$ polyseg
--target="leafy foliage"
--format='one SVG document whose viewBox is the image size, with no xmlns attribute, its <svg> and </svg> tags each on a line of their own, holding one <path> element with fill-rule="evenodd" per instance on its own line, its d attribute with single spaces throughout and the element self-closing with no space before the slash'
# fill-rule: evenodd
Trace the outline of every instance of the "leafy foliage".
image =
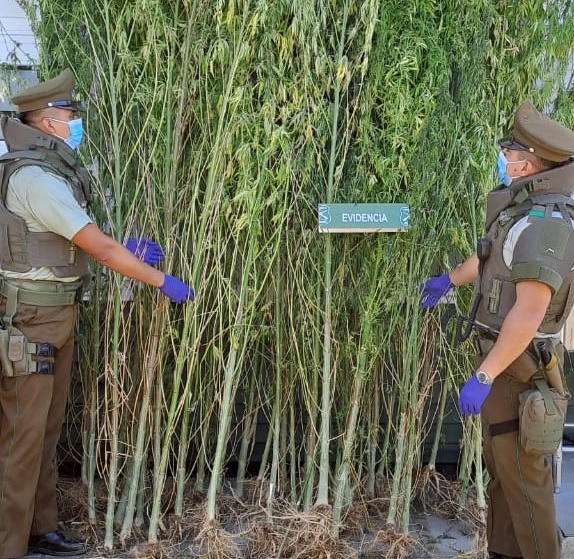
<svg viewBox="0 0 574 559">
<path fill-rule="evenodd" d="M 130 535 L 132 518 L 143 518 L 143 504 L 134 512 L 138 489 L 145 487 L 151 502 L 148 540 L 156 541 L 165 477 L 176 476 L 179 515 L 185 483 L 193 473 L 198 487 L 211 468 L 207 516 L 215 516 L 214 495 L 220 490 L 225 461 L 236 458 L 242 434 L 247 455 L 254 450 L 253 430 L 245 428 L 247 418 L 262 417 L 271 423 L 261 476 L 269 458 L 273 485 L 308 510 L 312 506 L 319 474 L 327 474 L 336 519 L 359 491 L 373 491 L 375 475 L 390 475 L 394 482 L 388 521 L 407 531 L 412 473 L 423 463 L 423 443 L 440 436 L 443 417 L 434 417 L 439 391 L 450 391 L 471 371 L 470 348 L 455 348 L 434 313 L 421 314 L 417 287 L 426 277 L 458 262 L 472 251 L 481 228 L 485 195 L 492 186 L 497 138 L 509 129 L 515 106 L 528 97 L 568 125 L 574 124 L 574 109 L 564 78 L 572 56 L 573 19 L 569 1 L 415 0 L 330 0 L 40 0 L 35 29 L 41 45 L 41 75 L 48 78 L 66 66 L 73 67 L 85 105 L 90 141 L 83 156 L 97 169 L 99 202 L 94 209 L 102 225 L 118 240 L 141 232 L 167 247 L 166 272 L 179 274 L 197 288 L 197 301 L 184 309 L 172 308 L 152 291 L 136 286 L 133 304 L 121 299 L 127 285 L 111 274 L 102 273 L 92 292 L 92 306 L 84 314 L 83 356 L 79 373 L 83 389 L 86 471 L 110 480 L 108 517 L 122 525 L 121 538 Z M 398 234 L 323 236 L 317 232 L 316 206 L 328 200 L 335 202 L 407 202 L 411 209 L 411 230 Z M 473 459 L 479 468 L 469 429 L 462 447 L 470 451 L 460 475 L 469 486 Z M 327 433 L 329 472 L 318 470 L 322 431 Z M 457 301 L 462 313 L 468 307 L 468 290 L 461 289 Z M 109 520 L 106 546 L 113 546 L 113 524 Z M 320 410 L 329 412 L 329 426 L 320 421 Z M 151 487 L 144 484 L 147 469 L 154 474 Z M 249 403 L 242 416 L 237 401 Z M 116 487 L 123 495 L 116 507 Z"/>
</svg>

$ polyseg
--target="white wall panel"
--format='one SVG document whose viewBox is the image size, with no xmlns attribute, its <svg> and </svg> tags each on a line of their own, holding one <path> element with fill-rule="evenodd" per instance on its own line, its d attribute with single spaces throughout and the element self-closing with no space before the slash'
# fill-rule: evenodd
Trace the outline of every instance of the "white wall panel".
<svg viewBox="0 0 574 559">
<path fill-rule="evenodd" d="M 32 66 L 38 61 L 38 52 L 36 42 L 30 27 L 28 19 L 25 13 L 19 5 L 16 0 L 0 0 L 0 64 L 6 63 L 13 64 L 15 63 L 22 66 Z"/>
<path fill-rule="evenodd" d="M 9 101 L 13 93 L 37 81 L 36 71 L 27 69 L 35 67 L 38 61 L 38 54 L 36 42 L 26 15 L 16 0 L 0 0 L 0 66 L 7 65 L 7 72 L 0 72 L 0 112 L 15 110 Z M 3 151 L 3 142 L 0 141 L 0 152 Z M 21 68 L 13 72 L 14 66 Z"/>
</svg>

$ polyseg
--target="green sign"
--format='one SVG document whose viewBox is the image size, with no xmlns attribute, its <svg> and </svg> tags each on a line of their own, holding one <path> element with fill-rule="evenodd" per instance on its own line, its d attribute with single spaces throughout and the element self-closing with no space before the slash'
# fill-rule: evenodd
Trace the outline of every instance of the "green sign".
<svg viewBox="0 0 574 559">
<path fill-rule="evenodd" d="M 409 229 L 409 206 L 401 203 L 378 204 L 374 203 L 367 203 L 363 204 L 319 204 L 318 209 L 319 232 L 330 233 L 390 232 L 403 231 Z"/>
</svg>

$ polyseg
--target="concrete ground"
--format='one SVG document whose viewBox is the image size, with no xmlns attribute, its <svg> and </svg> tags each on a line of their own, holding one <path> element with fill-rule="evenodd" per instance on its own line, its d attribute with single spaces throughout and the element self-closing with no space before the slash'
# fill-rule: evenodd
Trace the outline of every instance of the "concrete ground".
<svg viewBox="0 0 574 559">
<path fill-rule="evenodd" d="M 463 525 L 458 520 L 447 520 L 433 516 L 420 517 L 421 527 L 420 534 L 428 543 L 426 550 L 429 554 L 419 554 L 410 559 L 417 559 L 462 559 L 469 556 L 475 545 L 474 540 L 464 533 Z M 574 559 L 574 453 L 564 450 L 562 454 L 561 483 L 555 490 L 555 500 L 557 515 L 557 521 L 565 536 L 562 547 L 561 559 Z"/>
</svg>

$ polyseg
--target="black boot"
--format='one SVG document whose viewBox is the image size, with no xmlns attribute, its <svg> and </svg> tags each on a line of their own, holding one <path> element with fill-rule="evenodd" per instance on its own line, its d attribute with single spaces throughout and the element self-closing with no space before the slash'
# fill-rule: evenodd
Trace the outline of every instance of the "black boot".
<svg viewBox="0 0 574 559">
<path fill-rule="evenodd" d="M 84 543 L 68 537 L 59 531 L 53 531 L 43 534 L 30 536 L 28 544 L 29 546 L 29 552 L 40 553 L 51 556 L 70 556 L 83 554 L 87 551 Z"/>
</svg>

